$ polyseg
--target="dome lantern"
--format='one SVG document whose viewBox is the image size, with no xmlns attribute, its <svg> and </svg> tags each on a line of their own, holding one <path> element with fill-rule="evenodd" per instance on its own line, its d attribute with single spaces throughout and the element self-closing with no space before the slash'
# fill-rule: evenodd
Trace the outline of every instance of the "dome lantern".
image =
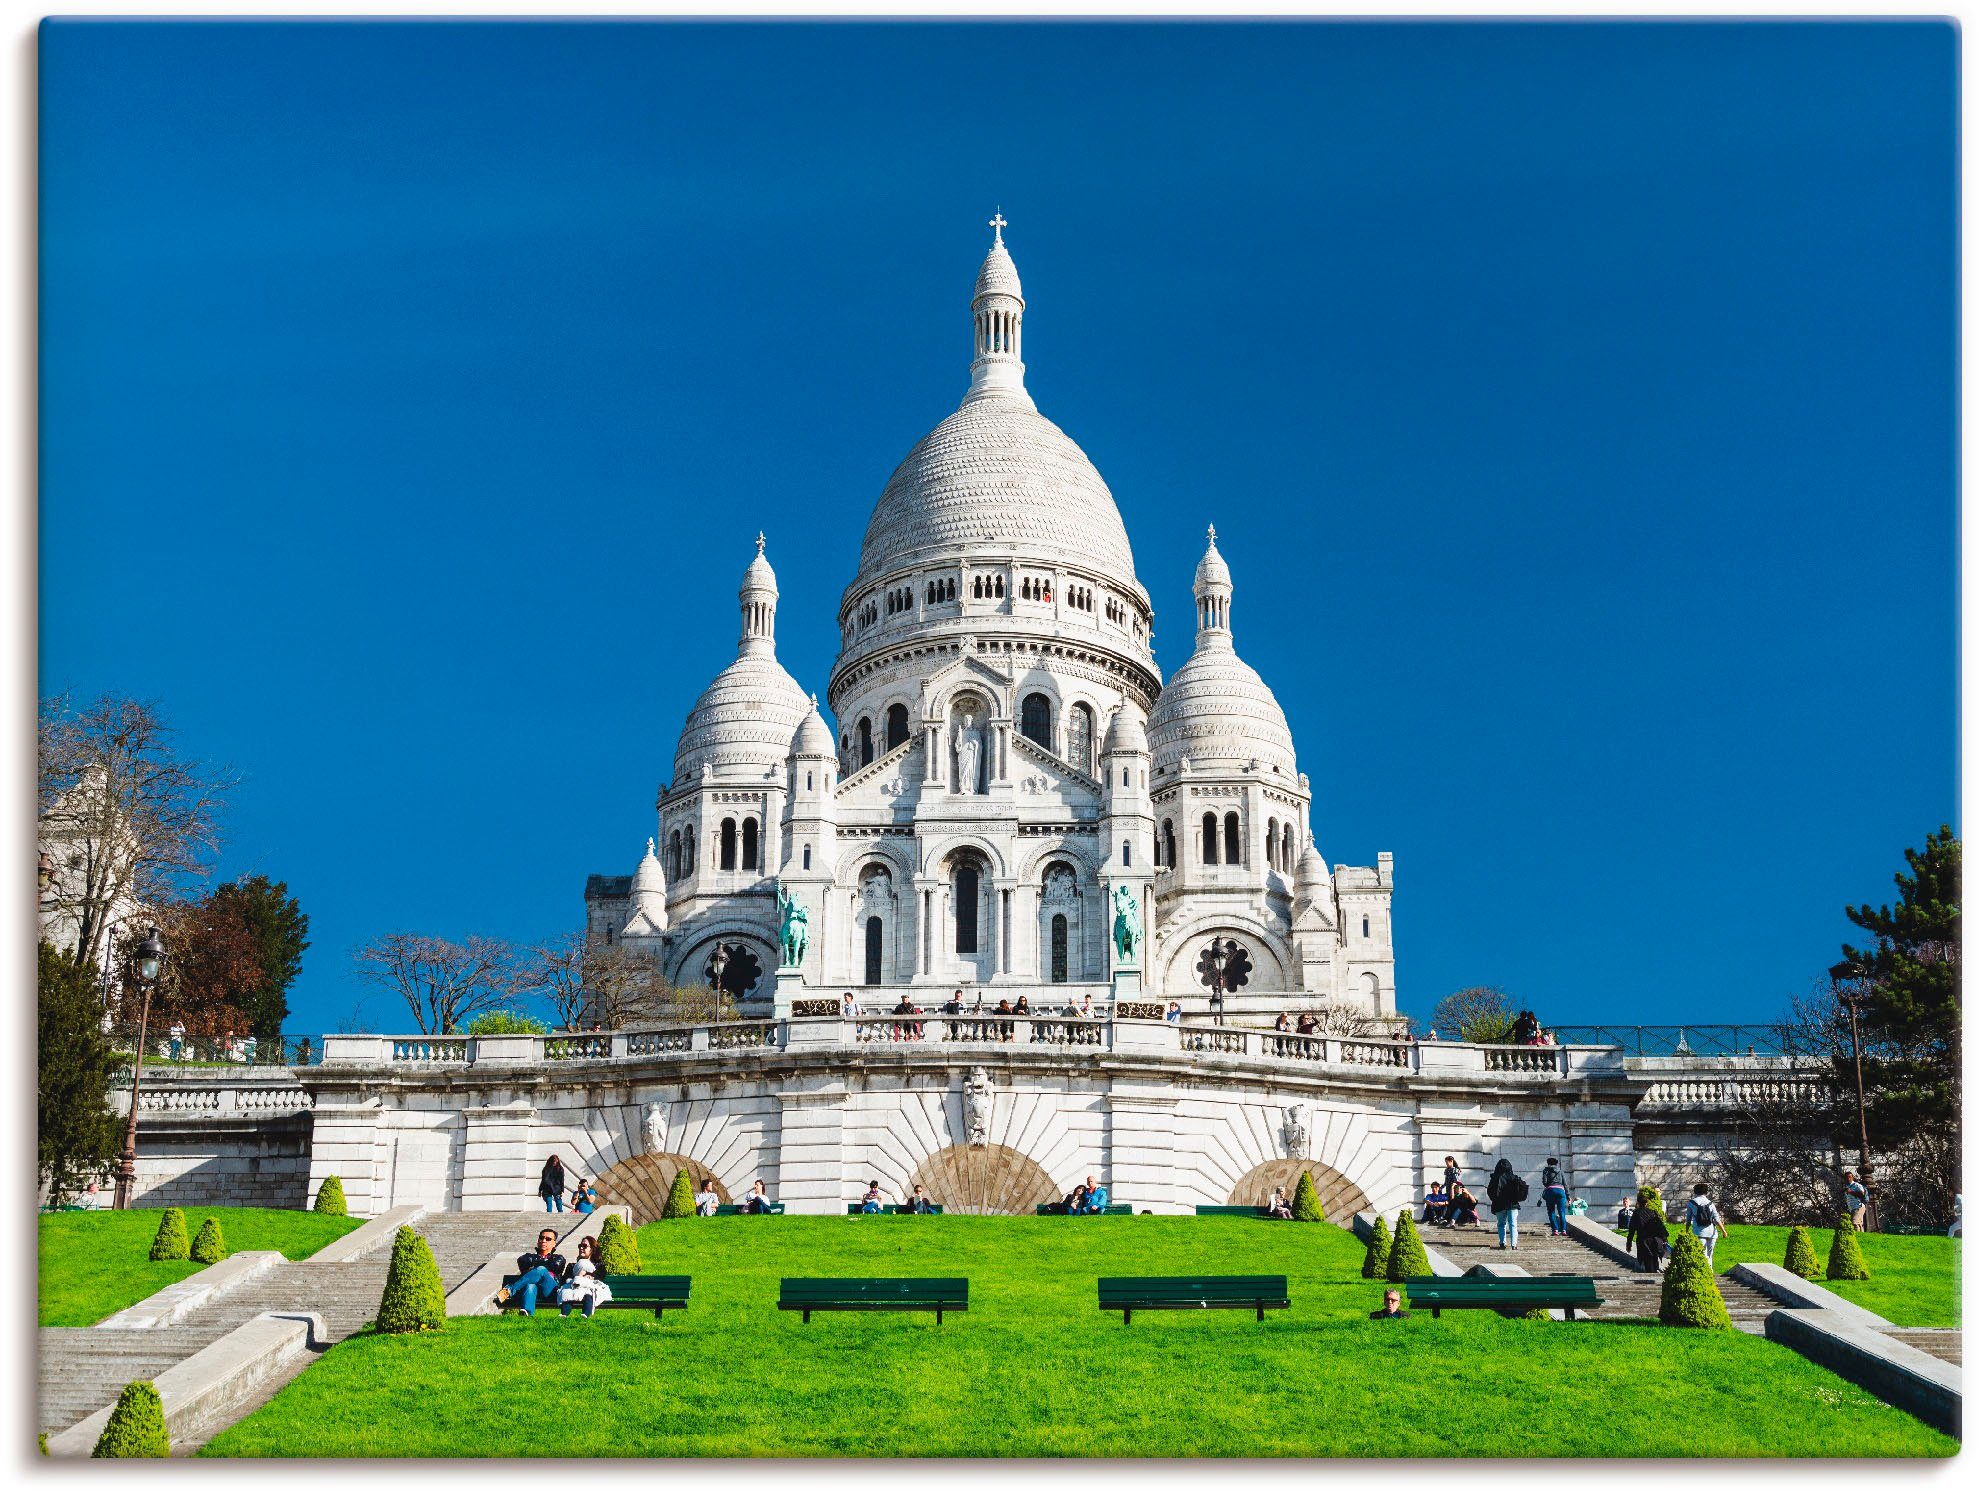
<svg viewBox="0 0 1981 1491">
<path fill-rule="evenodd" d="M 1200 647 L 1213 638 L 1222 638 L 1225 645 L 1230 645 L 1230 604 L 1233 591 L 1231 572 L 1215 545 L 1215 527 L 1210 525 L 1207 529 L 1207 549 L 1196 570 L 1194 582 L 1199 643 Z"/>
<path fill-rule="evenodd" d="M 774 621 L 778 592 L 774 572 L 764 555 L 765 536 L 761 531 L 756 537 L 756 554 L 746 569 L 739 591 L 741 611 L 741 630 L 739 653 L 774 651 Z"/>
<path fill-rule="evenodd" d="M 1008 224 L 999 211 L 989 222 L 994 232 L 994 242 L 978 274 L 972 301 L 974 348 L 970 388 L 964 403 L 991 397 L 1014 399 L 1030 409 L 1034 405 L 1024 386 L 1024 366 L 1021 359 L 1024 300 L 1016 268 L 1002 240 L 1002 228 Z"/>
</svg>

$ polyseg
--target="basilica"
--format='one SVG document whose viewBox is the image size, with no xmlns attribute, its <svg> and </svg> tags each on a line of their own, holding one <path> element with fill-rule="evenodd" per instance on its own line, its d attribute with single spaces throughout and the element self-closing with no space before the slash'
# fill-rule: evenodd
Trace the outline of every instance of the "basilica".
<svg viewBox="0 0 1981 1491">
<path fill-rule="evenodd" d="M 840 649 L 821 704 L 777 660 L 777 586 L 761 535 L 741 579 L 738 652 L 694 702 L 657 803 L 657 829 L 632 876 L 593 875 L 586 886 L 587 937 L 649 951 L 674 983 L 720 985 L 755 1013 L 854 994 L 868 1010 L 910 1000 L 1027 998 L 1040 1011 L 1091 997 L 1240 1015 L 1323 1007 L 1378 1018 L 1395 1014 L 1391 855 L 1370 867 L 1328 866 L 1312 823 L 1313 795 L 1278 700 L 1234 646 L 1232 573 L 1210 534 L 1194 577 L 1195 649 L 1165 683 L 1150 648 L 1154 611 L 1109 487 L 1078 446 L 1038 411 L 1024 383 L 1022 286 L 998 219 L 973 292 L 974 354 L 962 403 L 910 451 L 881 490 L 839 609 Z"/>
</svg>

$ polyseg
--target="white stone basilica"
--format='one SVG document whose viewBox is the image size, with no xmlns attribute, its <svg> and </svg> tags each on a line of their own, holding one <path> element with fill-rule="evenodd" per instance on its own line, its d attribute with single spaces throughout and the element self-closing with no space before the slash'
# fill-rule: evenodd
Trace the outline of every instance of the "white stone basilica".
<svg viewBox="0 0 1981 1491">
<path fill-rule="evenodd" d="M 1231 571 L 1211 540 L 1195 573 L 1195 651 L 1164 685 L 1151 650 L 1153 611 L 1110 489 L 1077 445 L 1035 408 L 1021 362 L 1024 297 L 999 219 L 973 294 L 974 356 L 962 404 L 909 452 L 880 493 L 839 611 L 842 646 L 825 691 L 838 734 L 775 656 L 776 581 L 762 545 L 743 573 L 738 655 L 697 698 L 680 735 L 671 782 L 658 793 L 658 833 L 632 877 L 592 876 L 586 890 L 588 936 L 650 949 L 676 984 L 720 983 L 756 1012 L 853 990 L 868 1010 L 890 1007 L 904 990 L 926 1007 L 963 985 L 968 1000 L 1028 996 L 1036 1009 L 1076 1000 L 1171 1001 L 1239 1013 L 1333 1005 L 1370 1017 L 1395 1014 L 1391 855 L 1372 868 L 1327 867 L 1309 823 L 1312 800 L 1281 705 L 1233 645 Z"/>
</svg>

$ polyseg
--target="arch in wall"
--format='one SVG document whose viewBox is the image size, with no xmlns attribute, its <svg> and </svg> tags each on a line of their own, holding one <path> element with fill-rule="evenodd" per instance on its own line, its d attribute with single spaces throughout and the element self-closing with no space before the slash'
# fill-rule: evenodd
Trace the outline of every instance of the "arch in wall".
<svg viewBox="0 0 1981 1491">
<path fill-rule="evenodd" d="M 1241 1176 L 1229 1193 L 1226 1204 L 1263 1206 L 1275 1187 L 1283 1187 L 1290 1199 L 1295 1192 L 1302 1171 L 1311 1174 L 1326 1220 L 1346 1228 L 1358 1212 L 1372 1209 L 1372 1203 L 1359 1186 L 1331 1167 L 1310 1159 L 1278 1158 L 1263 1162 Z"/>
<path fill-rule="evenodd" d="M 1250 955 L 1252 967 L 1243 994 L 1288 993 L 1297 988 L 1296 963 L 1282 934 L 1257 918 L 1223 909 L 1202 912 L 1164 930 L 1158 951 L 1155 987 L 1169 997 L 1206 994 L 1194 969 L 1204 943 L 1212 936 L 1237 939 Z"/>
<path fill-rule="evenodd" d="M 732 1199 L 720 1179 L 708 1167 L 680 1154 L 664 1152 L 635 1155 L 614 1164 L 595 1177 L 601 1203 L 629 1205 L 634 1226 L 659 1220 L 676 1173 L 685 1168 L 697 1184 L 704 1176 L 712 1180 L 720 1202 L 729 1203 Z"/>
<path fill-rule="evenodd" d="M 919 1182 L 933 1200 L 951 1214 L 1031 1215 L 1038 1204 L 1059 1201 L 1062 1195 L 1048 1173 L 1037 1163 L 1015 1149 L 993 1143 L 979 1147 L 952 1145 L 922 1159 L 910 1179 L 910 1187 Z"/>
</svg>

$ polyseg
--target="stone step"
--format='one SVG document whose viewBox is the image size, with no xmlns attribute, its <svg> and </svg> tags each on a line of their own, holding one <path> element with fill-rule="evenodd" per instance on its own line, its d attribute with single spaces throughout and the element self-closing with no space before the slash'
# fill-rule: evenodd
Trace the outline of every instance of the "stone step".
<svg viewBox="0 0 1981 1491">
<path fill-rule="evenodd" d="M 1891 1337 L 1957 1366 L 1961 1365 L 1961 1330 L 1955 1329 L 1902 1328 L 1887 1332 Z"/>
<path fill-rule="evenodd" d="M 214 1341 L 223 1331 L 208 1326 L 180 1325 L 147 1329 L 105 1330 L 88 1327 L 43 1327 L 38 1333 L 38 1428 L 49 1433 L 71 1426 L 115 1399 L 130 1381 L 150 1379 Z"/>
</svg>

